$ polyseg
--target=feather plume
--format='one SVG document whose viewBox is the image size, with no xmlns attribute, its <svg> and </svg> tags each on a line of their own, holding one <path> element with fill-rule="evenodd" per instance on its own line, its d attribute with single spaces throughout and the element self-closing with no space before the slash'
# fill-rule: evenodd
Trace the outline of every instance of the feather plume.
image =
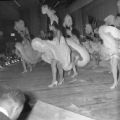
<svg viewBox="0 0 120 120">
<path fill-rule="evenodd" d="M 72 27 L 73 23 L 72 18 L 69 14 L 67 14 L 64 19 L 63 26 L 66 27 L 67 26 L 68 27 Z"/>
<path fill-rule="evenodd" d="M 85 33 L 88 34 L 92 33 L 93 31 L 92 26 L 90 24 L 86 24 L 85 29 Z"/>
<path fill-rule="evenodd" d="M 54 21 L 58 24 L 59 20 L 55 13 L 56 13 L 56 11 L 51 9 L 51 8 L 48 7 L 48 5 L 43 5 L 42 8 L 42 14 L 47 14 L 47 15 L 50 19 L 50 24 L 52 25 Z"/>
<path fill-rule="evenodd" d="M 30 35 L 28 30 L 26 26 L 25 25 L 23 20 L 18 20 L 20 21 L 16 21 L 14 27 L 15 30 L 20 34 L 23 39 L 31 40 L 30 39 Z"/>
<path fill-rule="evenodd" d="M 15 30 L 19 32 L 20 31 L 24 31 L 25 29 L 25 25 L 23 20 L 18 20 L 20 21 L 16 21 L 14 27 Z"/>
</svg>

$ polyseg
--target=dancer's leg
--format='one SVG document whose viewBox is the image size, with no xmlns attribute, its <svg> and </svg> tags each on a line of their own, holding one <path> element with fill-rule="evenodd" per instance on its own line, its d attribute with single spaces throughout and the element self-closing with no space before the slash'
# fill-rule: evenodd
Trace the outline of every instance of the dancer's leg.
<svg viewBox="0 0 120 120">
<path fill-rule="evenodd" d="M 26 64 L 24 60 L 22 59 L 21 59 L 23 67 L 23 69 L 24 69 L 22 73 L 28 72 L 27 71 Z"/>
<path fill-rule="evenodd" d="M 71 77 L 73 78 L 78 75 L 78 74 L 75 64 L 73 66 L 73 75 Z"/>
<path fill-rule="evenodd" d="M 31 73 L 32 71 L 32 64 L 28 63 L 28 66 L 30 70 Z"/>
<path fill-rule="evenodd" d="M 57 67 L 60 78 L 59 83 L 60 86 L 64 81 L 63 72 L 64 72 L 62 66 L 59 62 L 57 62 Z"/>
<path fill-rule="evenodd" d="M 115 57 L 112 57 L 111 60 L 111 68 L 113 76 L 114 82 L 112 86 L 109 88 L 113 89 L 117 86 L 118 82 L 118 74 L 117 76 L 118 70 L 118 59 L 115 55 Z"/>
<path fill-rule="evenodd" d="M 52 60 L 51 64 L 52 74 L 52 78 L 53 76 L 52 83 L 47 87 L 53 88 L 51 87 L 57 86 L 57 79 L 56 81 L 57 74 L 56 76 L 57 72 L 57 67 L 56 69 L 57 61 L 56 60 Z"/>
<path fill-rule="evenodd" d="M 71 55 L 72 59 L 73 69 L 73 75 L 71 77 L 73 78 L 78 75 L 77 68 L 76 70 L 76 65 L 78 60 L 79 59 L 75 57 L 78 56 L 77 53 L 72 51 Z"/>
<path fill-rule="evenodd" d="M 92 68 L 94 69 L 98 67 L 99 65 L 99 60 L 100 62 L 99 58 L 99 54 L 96 52 L 94 52 L 92 56 L 93 62 L 95 63 Z"/>
</svg>

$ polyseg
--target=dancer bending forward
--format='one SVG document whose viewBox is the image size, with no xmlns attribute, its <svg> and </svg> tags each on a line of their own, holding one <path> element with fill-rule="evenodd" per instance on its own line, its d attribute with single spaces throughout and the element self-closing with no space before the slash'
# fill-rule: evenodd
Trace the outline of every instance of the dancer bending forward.
<svg viewBox="0 0 120 120">
<path fill-rule="evenodd" d="M 63 75 L 63 70 L 67 71 L 68 70 L 72 69 L 72 65 L 70 59 L 70 50 L 62 34 L 58 28 L 57 29 L 57 25 L 55 22 L 55 24 L 50 26 L 50 30 L 53 31 L 53 37 L 52 41 L 48 40 L 45 41 L 40 39 L 41 38 L 36 38 L 32 40 L 32 48 L 37 51 L 41 53 L 43 53 L 41 57 L 43 58 L 41 59 L 50 64 L 51 64 L 52 74 L 52 78 L 53 76 L 52 83 L 47 87 L 53 87 L 59 85 L 61 85 L 62 84 L 64 80 Z M 57 69 L 58 71 L 59 77 L 59 81 L 57 81 Z"/>
<path fill-rule="evenodd" d="M 109 56 L 111 67 L 112 72 L 114 81 L 113 86 L 112 84 L 111 89 L 113 89 L 117 86 L 118 82 L 118 65 L 119 55 L 118 40 L 120 40 L 120 30 L 115 27 L 106 25 L 104 25 L 100 27 L 99 30 L 99 35 L 102 40 L 103 40 L 104 52 L 108 54 L 106 55 L 110 55 Z"/>
</svg>

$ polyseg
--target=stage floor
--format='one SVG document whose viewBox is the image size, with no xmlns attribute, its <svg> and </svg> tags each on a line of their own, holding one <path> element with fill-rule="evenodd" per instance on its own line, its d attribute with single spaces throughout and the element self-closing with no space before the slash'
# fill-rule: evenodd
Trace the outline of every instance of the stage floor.
<svg viewBox="0 0 120 120">
<path fill-rule="evenodd" d="M 67 110 L 98 120 L 119 120 L 120 116 L 120 89 L 119 84 L 116 89 L 112 90 L 110 88 L 113 82 L 113 79 L 111 73 L 107 72 L 109 71 L 107 66 L 109 66 L 109 64 L 102 63 L 102 66 L 92 69 L 92 63 L 87 66 L 84 68 L 78 69 L 79 73 L 78 77 L 75 78 L 77 79 L 73 79 L 65 73 L 65 80 L 63 84 L 61 86 L 49 89 L 48 86 L 50 84 L 52 77 L 50 66 L 50 65 L 42 63 L 43 64 L 38 64 L 34 67 L 32 72 L 22 73 L 21 73 L 23 69 L 21 63 L 20 63 L 13 65 L 9 66 L 2 71 L 0 71 L 0 84 L 1 86 L 5 86 L 7 85 L 11 87 L 18 88 L 24 91 L 29 94 L 34 95 L 34 97 L 46 103 L 48 103 Z"/>
</svg>

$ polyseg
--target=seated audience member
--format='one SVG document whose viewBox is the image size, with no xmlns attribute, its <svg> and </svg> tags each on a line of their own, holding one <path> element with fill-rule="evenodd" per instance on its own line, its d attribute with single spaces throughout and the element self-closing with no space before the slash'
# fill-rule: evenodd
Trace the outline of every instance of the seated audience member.
<svg viewBox="0 0 120 120">
<path fill-rule="evenodd" d="M 12 89 L 8 90 L 3 93 L 2 94 L 0 97 L 0 120 L 17 120 L 17 119 L 22 111 L 24 106 L 25 98 L 24 94 L 19 90 L 15 90 Z"/>
</svg>

